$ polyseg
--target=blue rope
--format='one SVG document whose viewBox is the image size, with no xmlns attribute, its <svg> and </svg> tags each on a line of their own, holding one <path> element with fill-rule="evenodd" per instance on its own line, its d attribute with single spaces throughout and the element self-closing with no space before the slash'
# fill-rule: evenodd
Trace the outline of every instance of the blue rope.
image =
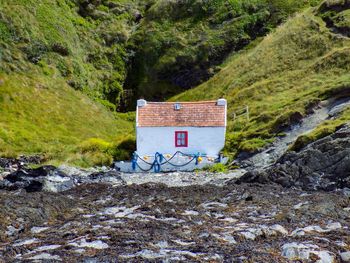
<svg viewBox="0 0 350 263">
<path fill-rule="evenodd" d="M 140 157 L 136 152 L 133 154 L 132 165 L 133 170 L 137 170 L 136 169 L 137 166 L 141 171 L 146 172 L 147 172 L 153 169 L 155 173 L 159 173 L 161 170 L 161 166 L 168 163 L 169 164 L 175 167 L 183 167 L 189 164 L 194 160 L 196 160 L 195 164 L 198 165 L 199 163 L 199 157 L 201 156 L 200 153 L 196 154 L 186 154 L 180 151 L 178 151 L 172 155 L 169 159 L 166 159 L 161 153 L 157 152 L 155 154 L 153 163 L 148 162 L 141 158 Z M 192 157 L 192 159 L 186 163 L 182 164 L 174 164 L 170 162 L 177 154 L 182 154 L 180 155 Z M 141 160 L 148 165 L 150 165 L 150 169 L 145 169 L 141 168 L 137 161 L 139 159 Z M 164 162 L 162 161 L 165 160 Z"/>
<path fill-rule="evenodd" d="M 148 169 L 143 169 L 137 162 L 136 164 L 137 166 L 141 171 L 145 172 L 149 172 L 151 169 L 152 171 L 153 165 Z"/>
</svg>

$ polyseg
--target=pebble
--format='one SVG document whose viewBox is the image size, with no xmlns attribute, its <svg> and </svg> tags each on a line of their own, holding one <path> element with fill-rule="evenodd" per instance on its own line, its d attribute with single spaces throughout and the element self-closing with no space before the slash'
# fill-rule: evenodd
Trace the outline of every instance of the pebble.
<svg viewBox="0 0 350 263">
<path fill-rule="evenodd" d="M 274 224 L 276 225 L 272 225 L 270 228 L 270 229 L 279 233 L 283 235 L 288 235 L 288 231 L 282 226 L 278 224 Z"/>
<path fill-rule="evenodd" d="M 318 256 L 319 258 L 320 259 L 315 262 L 317 263 L 331 263 L 335 262 L 334 260 L 334 256 L 328 251 L 314 251 L 310 252 Z"/>
<path fill-rule="evenodd" d="M 305 244 L 293 242 L 294 243 L 288 243 L 283 245 L 282 247 L 282 251 L 281 255 L 286 258 L 292 260 L 308 260 L 310 255 L 309 255 L 311 250 L 320 248 L 316 245 L 310 244 Z"/>
<path fill-rule="evenodd" d="M 92 241 L 90 242 L 85 240 L 87 239 L 84 238 L 76 242 L 67 243 L 70 245 L 75 246 L 80 248 L 89 247 L 87 248 L 101 249 L 105 249 L 109 247 L 108 244 L 107 244 L 100 240 Z"/>
<path fill-rule="evenodd" d="M 39 254 L 29 258 L 29 259 L 34 260 L 52 260 L 61 261 L 61 258 L 57 255 L 53 255 L 46 253 L 42 253 L 40 254 Z"/>
<path fill-rule="evenodd" d="M 16 247 L 20 246 L 29 245 L 34 243 L 38 243 L 39 241 L 38 239 L 34 238 L 32 239 L 30 239 L 17 242 L 12 246 Z"/>
<path fill-rule="evenodd" d="M 322 233 L 326 233 L 328 232 L 337 230 L 342 228 L 342 226 L 339 222 L 335 222 L 333 223 L 329 223 L 324 230 L 322 227 L 316 225 L 312 226 L 308 226 L 303 228 L 298 228 L 291 233 L 291 236 L 295 237 L 296 236 L 303 236 L 307 233 L 313 233 L 311 232 Z"/>
<path fill-rule="evenodd" d="M 344 188 L 342 191 L 343 193 L 346 197 L 350 197 L 350 189 L 348 188 Z"/>
<path fill-rule="evenodd" d="M 221 208 L 226 208 L 227 206 L 228 205 L 223 203 L 217 202 L 208 202 L 210 203 L 206 203 L 202 204 L 202 207 L 206 209 L 212 209 L 220 207 Z"/>
<path fill-rule="evenodd" d="M 53 250 L 61 247 L 61 245 L 45 245 L 47 246 L 42 246 L 35 249 L 35 251 L 42 251 Z"/>
<path fill-rule="evenodd" d="M 298 204 L 293 206 L 294 209 L 297 210 L 301 208 L 303 206 L 309 204 L 309 202 L 300 202 L 302 203 L 298 203 Z"/>
<path fill-rule="evenodd" d="M 174 240 L 172 241 L 178 245 L 183 246 L 189 246 L 197 244 L 194 242 L 189 242 L 180 240 Z"/>
<path fill-rule="evenodd" d="M 192 210 L 185 210 L 183 214 L 182 212 L 182 215 L 187 216 L 198 216 L 199 214 L 199 212 Z"/>
<path fill-rule="evenodd" d="M 35 234 L 40 233 L 50 228 L 48 227 L 32 227 L 31 230 L 32 233 Z"/>
</svg>

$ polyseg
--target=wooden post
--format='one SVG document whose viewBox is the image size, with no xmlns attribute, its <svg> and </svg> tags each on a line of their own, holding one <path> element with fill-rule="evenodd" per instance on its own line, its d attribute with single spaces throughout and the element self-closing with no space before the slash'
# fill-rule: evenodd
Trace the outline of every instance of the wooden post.
<svg viewBox="0 0 350 263">
<path fill-rule="evenodd" d="M 249 113 L 249 107 L 247 104 L 246 108 L 247 120 L 249 121 L 250 120 Z"/>
</svg>

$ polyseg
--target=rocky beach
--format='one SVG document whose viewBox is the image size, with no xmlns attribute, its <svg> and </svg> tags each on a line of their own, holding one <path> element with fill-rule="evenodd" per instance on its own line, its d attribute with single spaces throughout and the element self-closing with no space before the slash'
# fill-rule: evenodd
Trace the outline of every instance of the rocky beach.
<svg viewBox="0 0 350 263">
<path fill-rule="evenodd" d="M 31 169 L 26 166 L 27 160 L 17 160 L 1 159 L 2 173 L 0 184 L 0 257 L 3 262 L 181 262 L 349 262 L 350 239 L 349 128 L 344 126 L 335 133 L 308 146 L 299 152 L 288 152 L 273 164 L 265 168 L 250 170 L 238 169 L 225 174 L 201 171 L 190 173 L 124 174 L 107 167 L 86 170 L 64 166 L 59 167 L 47 166 Z"/>
</svg>

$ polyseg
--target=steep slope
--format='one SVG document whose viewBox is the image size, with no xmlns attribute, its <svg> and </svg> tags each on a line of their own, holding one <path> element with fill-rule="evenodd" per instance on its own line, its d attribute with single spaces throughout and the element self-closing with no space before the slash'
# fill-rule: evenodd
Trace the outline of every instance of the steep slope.
<svg viewBox="0 0 350 263">
<path fill-rule="evenodd" d="M 192 88 L 207 80 L 221 70 L 219 66 L 228 55 L 241 49 L 258 37 L 265 35 L 292 14 L 307 6 L 313 5 L 320 1 L 251 0 L 227 1 L 222 0 L 206 1 L 191 0 L 187 1 L 172 1 L 158 0 L 149 5 L 139 26 L 132 35 L 129 41 L 129 48 L 136 52 L 132 59 L 125 87 L 134 91 L 135 98 L 142 96 L 148 99 L 163 100 L 186 89 Z"/>
<path fill-rule="evenodd" d="M 122 116 L 116 117 L 102 106 L 93 102 L 86 96 L 70 88 L 60 78 L 39 77 L 33 74 L 26 76 L 14 73 L 6 75 L 0 73 L 0 155 L 13 157 L 19 154 L 44 154 L 46 159 L 61 162 L 70 159 L 68 162 L 79 165 L 110 164 L 113 154 L 106 154 L 100 145 L 107 141 L 117 145 L 133 130 L 132 123 Z M 101 148 L 94 150 L 90 148 L 94 145 Z M 90 138 L 101 138 L 97 141 Z M 119 157 L 117 152 L 114 157 Z"/>
<path fill-rule="evenodd" d="M 175 100 L 211 99 L 221 97 L 227 98 L 229 103 L 229 119 L 227 151 L 235 154 L 242 151 L 253 152 L 265 146 L 292 124 L 299 122 L 306 115 L 322 100 L 333 97 L 339 97 L 350 96 L 350 76 L 349 72 L 350 64 L 350 39 L 342 35 L 335 34 L 321 17 L 324 12 L 324 5 L 329 6 L 335 5 L 335 1 L 330 1 L 323 4 L 320 8 L 309 10 L 291 19 L 273 33 L 264 38 L 256 47 L 249 49 L 231 57 L 220 72 L 210 80 L 196 88 L 174 97 L 170 100 Z M 298 148 L 310 141 L 329 134 L 342 124 L 350 120 L 350 110 L 347 110 L 337 119 L 327 121 L 314 132 L 304 138 Z M 248 105 L 251 119 L 242 118 L 234 119 L 234 113 Z M 344 3 L 343 9 L 349 8 Z"/>
<path fill-rule="evenodd" d="M 49 160 L 56 162 L 68 161 L 71 163 L 86 166 L 97 164 L 110 164 L 113 158 L 126 158 L 126 152 L 122 149 L 114 149 L 124 138 L 129 139 L 128 134 L 133 135 L 133 114 L 123 115 L 112 113 L 120 104 L 123 92 L 122 87 L 126 73 L 125 59 L 126 55 L 125 45 L 129 32 L 135 21 L 134 12 L 136 4 L 117 1 L 111 2 L 106 6 L 98 1 L 82 1 L 60 0 L 55 1 L 15 0 L 13 1 L 0 1 L 0 155 L 5 156 L 15 156 L 19 154 L 43 154 Z"/>
<path fill-rule="evenodd" d="M 56 73 L 70 86 L 74 89 L 82 91 L 90 97 L 115 110 L 120 105 L 123 94 L 123 85 L 126 74 L 126 67 L 127 55 L 125 46 L 132 28 L 136 24 L 137 2 L 131 1 L 104 1 L 106 6 L 100 1 L 66 0 L 48 1 L 27 0 L 25 1 L 16 0 L 12 1 L 0 1 L 0 45 L 1 49 L 0 64 L 0 70 L 7 72 L 18 71 L 24 72 L 35 66 L 40 74 L 50 76 Z"/>
<path fill-rule="evenodd" d="M 290 124 L 297 121 L 321 100 L 345 90 L 348 84 L 348 62 L 349 42 L 347 36 L 348 18 L 347 3 L 333 1 L 293 18 L 275 32 L 262 38 L 290 15 L 308 6 L 318 4 L 318 0 L 303 1 L 289 0 L 210 1 L 120 0 L 42 0 L 8 1 L 0 0 L 0 108 L 1 114 L 0 155 L 44 153 L 56 160 L 67 160 L 79 164 L 110 163 L 113 157 L 124 157 L 134 147 L 129 135 L 133 130 L 133 114 L 119 114 L 115 112 L 134 108 L 134 100 L 142 95 L 148 99 L 162 100 L 212 78 L 198 87 L 173 98 L 177 99 L 196 100 L 226 96 L 230 104 L 230 116 L 227 148 L 229 152 L 244 151 L 255 151 L 270 142 Z M 341 119 L 330 122 L 319 128 L 315 134 L 299 139 L 296 149 L 311 140 L 328 133 L 347 119 L 347 115 Z M 250 121 L 232 119 L 237 109 L 247 105 L 250 109 Z M 126 140 L 121 147 L 117 147 L 125 136 Z"/>
</svg>

